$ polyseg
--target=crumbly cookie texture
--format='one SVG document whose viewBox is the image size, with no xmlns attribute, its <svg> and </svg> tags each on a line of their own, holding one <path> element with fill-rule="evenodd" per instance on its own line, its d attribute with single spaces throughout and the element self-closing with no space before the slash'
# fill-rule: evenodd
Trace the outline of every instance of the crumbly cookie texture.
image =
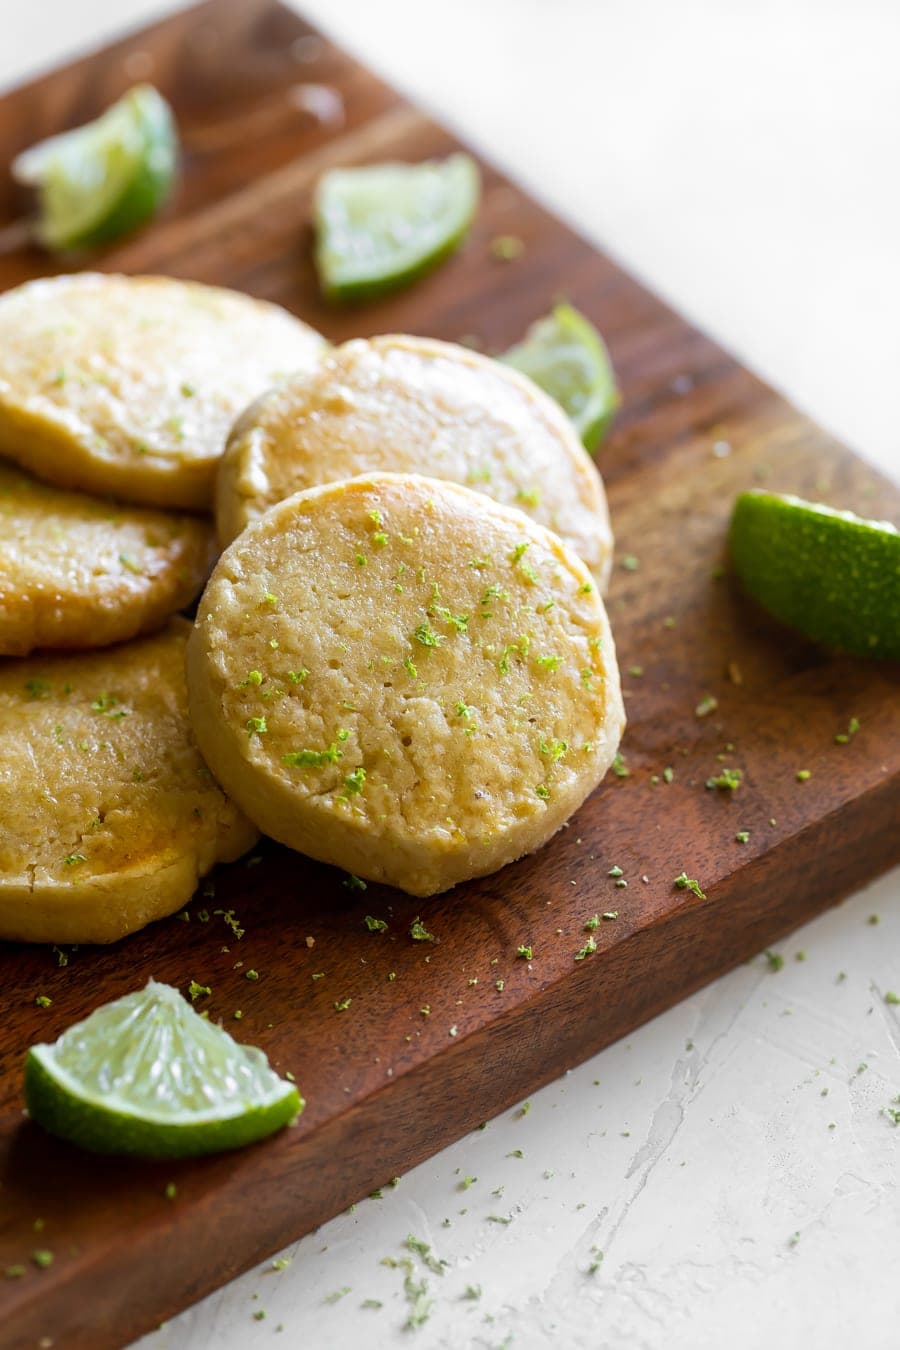
<svg viewBox="0 0 900 1350">
<path fill-rule="evenodd" d="M 603 604 L 589 570 L 556 536 L 519 513 L 458 485 L 418 476 L 382 474 L 335 483 L 294 495 L 261 517 L 223 554 L 201 599 L 187 663 L 191 715 L 199 743 L 219 781 L 264 832 L 308 855 L 421 896 L 439 892 L 465 879 L 486 874 L 547 842 L 597 785 L 613 760 L 625 722 L 615 652 Z"/>
<path fill-rule="evenodd" d="M 189 623 L 177 618 L 161 633 L 105 652 L 5 662 L 0 668 L 0 939 L 64 943 L 110 942 L 178 909 L 190 899 L 198 880 L 218 861 L 231 861 L 252 846 L 258 834 L 217 785 L 199 754 L 189 728 L 183 666 Z"/>
<path fill-rule="evenodd" d="M 315 362 L 324 344 L 321 336 L 280 307 L 231 291 L 165 277 L 82 274 L 35 280 L 0 296 L 0 453 L 49 482 L 150 505 L 202 509 L 210 508 L 215 467 L 236 414 L 282 376 Z"/>
<path fill-rule="evenodd" d="M 322 361 L 261 398 L 240 417 L 230 437 L 216 480 L 216 520 L 221 542 L 226 545 L 251 521 L 293 492 L 356 475 L 383 471 L 425 474 L 466 485 L 522 512 L 558 534 L 585 561 L 603 590 L 608 579 L 613 543 L 602 480 L 565 414 L 545 393 L 518 372 L 462 347 L 430 339 L 391 335 L 346 343 L 325 355 Z"/>
<path fill-rule="evenodd" d="M 171 615 L 189 603 L 200 590 L 214 559 L 214 534 L 208 522 L 198 517 L 126 505 L 48 486 L 18 468 L 0 463 L 0 656 L 23 656 L 38 648 L 98 648 L 160 627 Z"/>
</svg>

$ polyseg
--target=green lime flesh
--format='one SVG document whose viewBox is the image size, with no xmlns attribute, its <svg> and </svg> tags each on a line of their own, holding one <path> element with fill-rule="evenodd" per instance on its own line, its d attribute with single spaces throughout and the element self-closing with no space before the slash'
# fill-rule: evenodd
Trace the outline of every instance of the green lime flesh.
<svg viewBox="0 0 900 1350">
<path fill-rule="evenodd" d="M 499 359 L 528 376 L 560 404 L 573 422 L 587 450 L 592 453 L 599 447 L 619 406 L 620 398 L 609 354 L 600 334 L 585 316 L 568 304 L 558 304 L 550 314 L 532 325 L 521 342 L 510 349 Z"/>
<path fill-rule="evenodd" d="M 178 140 L 174 117 L 167 101 L 150 85 L 136 86 L 95 121 L 40 143 L 19 156 L 12 168 L 16 179 L 36 188 L 40 199 L 36 235 L 48 250 L 62 252 L 99 246 L 133 230 L 154 215 L 171 192 L 177 168 Z"/>
<path fill-rule="evenodd" d="M 431 270 L 457 249 L 475 216 L 481 189 L 477 166 L 468 155 L 458 153 L 443 161 L 430 161 L 415 165 L 397 163 L 331 170 L 318 181 L 314 206 L 316 233 L 315 261 L 322 289 L 326 297 L 343 302 L 371 299 L 407 285 Z"/>
<path fill-rule="evenodd" d="M 294 1086 L 276 1076 L 260 1049 L 239 1045 L 224 1029 L 198 1015 L 174 988 L 151 980 L 144 989 L 101 1007 L 83 1021 L 69 1028 L 55 1043 L 32 1046 L 25 1060 L 25 1097 L 30 1116 L 51 1133 L 95 1153 L 166 1159 L 199 1156 L 237 1148 L 264 1138 L 294 1120 L 305 1104 Z"/>
<path fill-rule="evenodd" d="M 788 495 L 751 491 L 736 498 L 729 534 L 729 549 L 734 569 L 745 590 L 773 616 L 813 640 L 854 655 L 900 659 L 900 534 L 891 523 L 865 520 L 849 512 L 838 511 Z"/>
</svg>

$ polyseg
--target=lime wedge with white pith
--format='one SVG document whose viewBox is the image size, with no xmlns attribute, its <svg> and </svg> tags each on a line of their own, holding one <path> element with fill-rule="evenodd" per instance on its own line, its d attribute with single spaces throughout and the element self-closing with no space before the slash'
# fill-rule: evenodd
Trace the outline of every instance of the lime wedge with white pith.
<svg viewBox="0 0 900 1350">
<path fill-rule="evenodd" d="M 95 121 L 43 141 L 20 154 L 11 168 L 17 181 L 37 189 L 39 208 L 35 232 L 40 242 L 51 251 L 67 251 L 100 245 L 127 233 L 153 216 L 171 192 L 177 167 L 178 139 L 171 107 L 153 86 L 135 86 Z"/>
<path fill-rule="evenodd" d="M 175 988 L 150 980 L 145 988 L 107 1004 L 67 1030 L 55 1043 L 32 1046 L 25 1061 L 25 1098 L 31 1117 L 53 1134 L 95 1152 L 154 1158 L 174 1158 L 204 1155 L 243 1146 L 268 1135 L 294 1120 L 305 1105 L 294 1086 L 278 1077 L 259 1048 L 240 1045 L 220 1027 L 196 1013 Z"/>
<path fill-rule="evenodd" d="M 617 410 L 620 400 L 612 364 L 601 335 L 585 316 L 569 304 L 561 303 L 550 314 L 531 325 L 522 341 L 501 356 L 500 360 L 527 375 L 561 405 L 573 422 L 587 450 L 593 453 L 601 442 Z"/>
<path fill-rule="evenodd" d="M 316 236 L 315 259 L 322 289 L 328 297 L 340 300 L 368 299 L 412 282 L 451 254 L 464 238 L 477 209 L 481 182 L 476 164 L 468 155 L 457 153 L 444 160 L 415 164 L 391 163 L 328 171 L 318 182 L 314 205 Z"/>
<path fill-rule="evenodd" d="M 900 534 L 891 523 L 863 519 L 848 511 L 839 511 L 791 496 L 752 491 L 740 495 L 734 505 L 728 544 L 734 569 L 747 592 L 777 619 L 816 641 L 855 655 L 900 659 Z"/>
</svg>

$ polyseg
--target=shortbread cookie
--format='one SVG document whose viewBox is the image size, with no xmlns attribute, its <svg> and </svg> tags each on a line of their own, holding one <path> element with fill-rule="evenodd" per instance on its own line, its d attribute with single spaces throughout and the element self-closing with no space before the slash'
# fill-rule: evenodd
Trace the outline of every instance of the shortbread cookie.
<svg viewBox="0 0 900 1350">
<path fill-rule="evenodd" d="M 236 414 L 283 375 L 315 362 L 324 339 L 281 308 L 235 292 L 165 277 L 134 277 L 85 273 L 32 281 L 0 297 L 0 453 L 49 482 L 150 505 L 209 509 L 215 467 Z"/>
<path fill-rule="evenodd" d="M 233 860 L 252 845 L 257 833 L 218 787 L 197 750 L 189 727 L 183 665 L 189 623 L 177 618 L 160 634 L 100 653 L 4 662 L 0 671 L 0 939 L 58 943 L 110 942 L 178 909 L 189 900 L 199 880 L 217 861 Z"/>
<path fill-rule="evenodd" d="M 116 503 L 45 485 L 14 466 L 0 464 L 0 656 L 25 655 L 37 648 L 101 647 L 157 628 L 198 594 L 214 558 L 214 540 L 211 526 L 201 518 Z"/>
<path fill-rule="evenodd" d="M 547 842 L 598 783 L 614 757 L 625 723 L 614 646 L 596 583 L 581 561 L 553 534 L 520 513 L 455 484 L 418 476 L 383 474 L 343 481 L 295 494 L 252 524 L 221 557 L 200 602 L 187 662 L 191 715 L 198 741 L 219 781 L 263 831 L 303 853 L 421 896 L 496 869 Z"/>
<path fill-rule="evenodd" d="M 396 336 L 351 341 L 327 354 L 320 363 L 260 398 L 236 423 L 219 468 L 216 487 L 217 529 L 225 546 L 252 520 L 291 493 L 343 478 L 380 471 L 418 473 L 461 483 L 520 510 L 558 534 L 585 561 L 602 587 L 607 581 L 612 553 L 612 537 L 601 478 L 566 416 L 552 399 L 518 372 L 464 348 L 430 339 Z"/>
</svg>

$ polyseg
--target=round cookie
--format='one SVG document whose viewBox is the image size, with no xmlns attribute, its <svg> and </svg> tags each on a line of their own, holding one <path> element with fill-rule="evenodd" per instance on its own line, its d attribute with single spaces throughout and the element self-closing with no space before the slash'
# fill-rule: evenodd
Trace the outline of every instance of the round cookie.
<svg viewBox="0 0 900 1350">
<path fill-rule="evenodd" d="M 104 652 L 0 664 L 0 939 L 58 943 L 110 942 L 180 908 L 190 899 L 198 880 L 218 861 L 233 860 L 254 844 L 257 832 L 217 786 L 194 745 L 188 722 L 183 656 L 190 624 L 178 618 L 159 634 Z"/>
<path fill-rule="evenodd" d="M 36 648 L 101 647 L 160 627 L 172 614 L 189 603 L 201 588 L 215 556 L 212 529 L 202 518 L 119 504 L 48 486 L 12 466 L 0 463 L 0 656 L 24 656 Z"/>
<path fill-rule="evenodd" d="M 219 781 L 263 831 L 295 849 L 358 874 L 425 896 L 494 870 L 548 841 L 595 787 L 613 760 L 625 722 L 615 652 L 603 603 L 587 568 L 557 537 L 525 516 L 458 485 L 418 476 L 382 474 L 329 484 L 292 496 L 250 526 L 221 557 L 204 592 L 188 648 L 187 670 L 191 715 L 197 739 Z"/>
<path fill-rule="evenodd" d="M 586 562 L 603 589 L 609 576 L 613 544 L 602 481 L 567 417 L 553 400 L 520 373 L 464 348 L 430 339 L 393 335 L 353 340 L 329 352 L 316 367 L 300 373 L 262 397 L 237 420 L 215 481 L 217 530 L 223 547 L 265 510 L 294 492 L 352 476 L 382 471 L 418 473 L 461 483 L 520 510 L 558 534 Z"/>
<path fill-rule="evenodd" d="M 49 482 L 150 505 L 204 509 L 210 506 L 214 472 L 232 422 L 239 411 L 283 375 L 314 363 L 325 340 L 280 307 L 231 291 L 165 277 L 83 274 L 35 280 L 0 296 L 0 453 Z"/>
</svg>

